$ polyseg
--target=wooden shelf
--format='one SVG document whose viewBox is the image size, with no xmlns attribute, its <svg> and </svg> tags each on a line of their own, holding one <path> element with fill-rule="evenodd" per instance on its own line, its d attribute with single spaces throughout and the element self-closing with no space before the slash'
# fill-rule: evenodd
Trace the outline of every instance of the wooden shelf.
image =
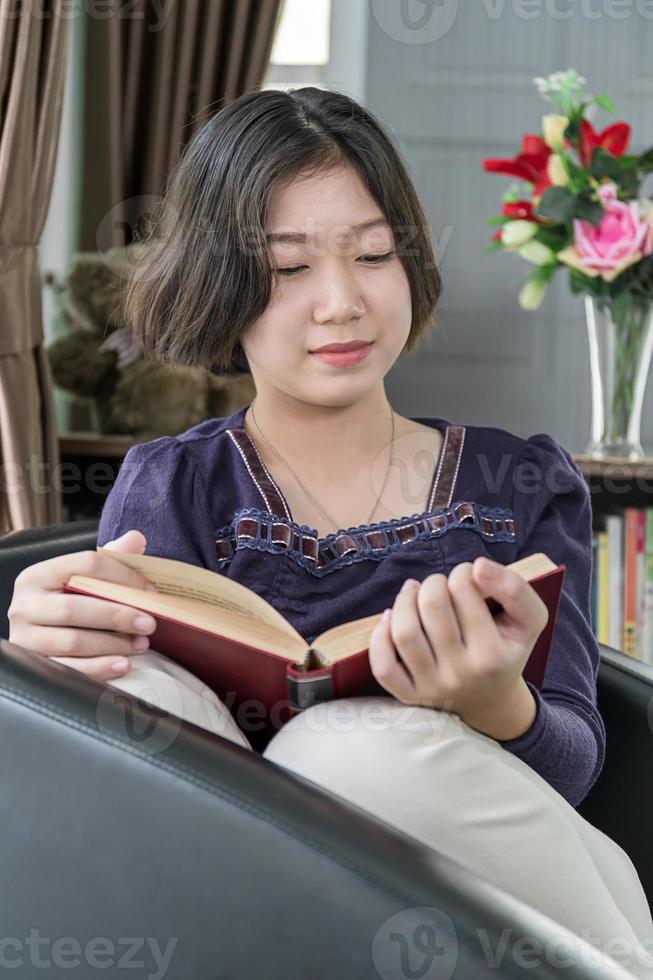
<svg viewBox="0 0 653 980">
<path fill-rule="evenodd" d="M 59 451 L 62 456 L 77 456 L 123 458 L 129 449 L 140 441 L 134 437 L 126 435 L 103 435 L 96 433 L 78 431 L 63 432 L 58 436 Z"/>
<path fill-rule="evenodd" d="M 609 457 L 602 460 L 595 459 L 588 455 L 580 454 L 571 454 L 584 476 L 625 480 L 634 479 L 653 480 L 653 457 L 647 457 L 638 461 L 631 461 L 617 457 Z"/>
</svg>

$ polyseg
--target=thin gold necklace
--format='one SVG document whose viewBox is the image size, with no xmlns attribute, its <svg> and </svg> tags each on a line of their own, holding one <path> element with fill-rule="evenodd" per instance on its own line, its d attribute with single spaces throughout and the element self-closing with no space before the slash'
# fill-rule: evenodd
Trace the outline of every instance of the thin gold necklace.
<svg viewBox="0 0 653 980">
<path fill-rule="evenodd" d="M 252 418 L 257 429 L 264 440 L 270 448 L 291 473 L 304 492 L 318 510 L 328 521 L 333 527 L 335 531 L 340 530 L 339 526 L 327 512 L 323 509 L 315 498 L 305 486 L 289 464 L 267 438 L 261 430 L 256 420 L 253 402 L 250 407 L 252 411 Z M 391 406 L 392 431 L 390 456 L 384 482 L 373 509 L 368 518 L 366 523 L 370 524 L 373 516 L 378 506 L 386 486 L 387 481 L 394 455 L 395 429 L 395 414 Z"/>
</svg>

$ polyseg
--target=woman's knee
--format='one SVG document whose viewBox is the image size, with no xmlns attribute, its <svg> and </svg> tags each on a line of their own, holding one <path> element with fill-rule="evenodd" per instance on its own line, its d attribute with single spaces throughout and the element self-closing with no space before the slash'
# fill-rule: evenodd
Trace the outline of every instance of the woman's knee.
<svg viewBox="0 0 653 980">
<path fill-rule="evenodd" d="M 251 750 L 250 742 L 239 728 L 227 707 L 212 690 L 193 674 L 155 650 L 148 650 L 145 654 L 137 655 L 132 658 L 131 670 L 126 674 L 110 682 L 110 687 L 119 689 L 148 703 L 169 715 L 182 719 Z"/>
<path fill-rule="evenodd" d="M 314 773 L 334 767 L 364 772 L 372 763 L 375 769 L 384 758 L 388 764 L 394 757 L 399 764 L 408 764 L 410 758 L 423 755 L 429 747 L 468 739 L 471 731 L 457 715 L 438 709 L 407 705 L 389 697 L 353 697 L 318 703 L 304 710 L 289 721 L 271 740 L 264 753 L 265 757 L 284 765 L 300 766 Z M 482 750 L 484 736 L 480 736 L 479 746 Z"/>
</svg>

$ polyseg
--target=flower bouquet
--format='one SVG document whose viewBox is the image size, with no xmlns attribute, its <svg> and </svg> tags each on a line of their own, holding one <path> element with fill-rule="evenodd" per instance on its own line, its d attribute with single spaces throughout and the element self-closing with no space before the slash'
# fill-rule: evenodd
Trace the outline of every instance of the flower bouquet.
<svg viewBox="0 0 653 980">
<path fill-rule="evenodd" d="M 487 219 L 490 225 L 500 225 L 486 251 L 507 250 L 534 264 L 519 293 L 520 306 L 533 311 L 541 304 L 547 285 L 558 267 L 568 269 L 571 292 L 583 294 L 589 339 L 592 386 L 592 435 L 586 451 L 595 458 L 613 456 L 643 457 L 639 434 L 644 393 L 653 349 L 653 200 L 642 196 L 641 185 L 647 173 L 653 172 L 653 147 L 640 154 L 626 154 L 631 126 L 620 120 L 598 132 L 588 118 L 597 106 L 614 115 L 615 110 L 607 95 L 584 96 L 585 79 L 572 69 L 534 80 L 538 90 L 554 111 L 542 116 L 542 135 L 524 134 L 520 151 L 513 159 L 483 159 L 484 170 L 518 178 L 527 184 L 522 191 L 513 183 L 503 195 L 501 215 Z"/>
</svg>

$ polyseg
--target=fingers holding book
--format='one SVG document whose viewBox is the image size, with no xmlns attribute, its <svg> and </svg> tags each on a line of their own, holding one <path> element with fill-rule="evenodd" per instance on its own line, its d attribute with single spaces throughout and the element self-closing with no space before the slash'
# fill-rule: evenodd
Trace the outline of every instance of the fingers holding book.
<svg viewBox="0 0 653 980">
<path fill-rule="evenodd" d="M 403 703 L 434 707 L 456 712 L 463 717 L 477 716 L 524 695 L 523 669 L 548 619 L 548 608 L 531 585 L 514 570 L 481 558 L 474 562 L 461 562 L 448 575 L 434 574 L 421 581 L 407 580 L 397 595 L 391 613 L 378 622 L 370 639 L 369 654 L 371 670 L 380 685 Z M 503 611 L 493 616 L 486 600 L 489 596 L 499 602 Z M 495 572 L 494 577 L 484 574 L 488 567 Z"/>
<path fill-rule="evenodd" d="M 137 613 L 133 608 L 93 597 L 64 594 L 63 586 L 73 574 L 83 574 L 140 588 L 154 588 L 142 574 L 107 556 L 93 551 L 81 551 L 52 558 L 27 567 L 17 576 L 8 616 L 10 625 L 9 640 L 37 654 L 49 657 L 99 679 L 110 679 L 127 672 L 130 667 L 130 656 L 143 653 L 149 646 L 149 636 L 157 627 L 153 617 Z M 131 530 L 120 538 L 105 545 L 109 550 L 143 553 L 146 539 L 137 530 Z"/>
</svg>

